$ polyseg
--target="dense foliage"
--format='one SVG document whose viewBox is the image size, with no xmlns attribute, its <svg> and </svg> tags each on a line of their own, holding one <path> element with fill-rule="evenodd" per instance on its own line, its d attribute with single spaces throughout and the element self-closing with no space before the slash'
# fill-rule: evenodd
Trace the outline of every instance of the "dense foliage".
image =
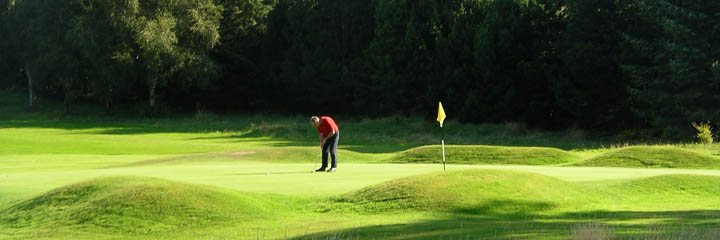
<svg viewBox="0 0 720 240">
<path fill-rule="evenodd" d="M 165 108 L 238 112 L 253 111 L 295 113 L 351 114 L 373 116 L 404 114 L 432 116 L 440 99 L 452 117 L 463 122 L 522 122 L 534 127 L 553 128 L 576 127 L 607 131 L 639 129 L 644 131 L 622 131 L 627 134 L 650 134 L 668 137 L 691 137 L 693 132 L 691 122 L 720 122 L 720 2 L 708 0 L 257 0 L 192 0 L 170 1 L 132 0 L 0 0 L 0 30 L 6 38 L 0 39 L 0 87 L 30 87 L 36 94 L 64 99 L 67 112 L 73 101 L 80 99 L 104 104 L 109 114 L 115 103 L 155 112 Z"/>
</svg>

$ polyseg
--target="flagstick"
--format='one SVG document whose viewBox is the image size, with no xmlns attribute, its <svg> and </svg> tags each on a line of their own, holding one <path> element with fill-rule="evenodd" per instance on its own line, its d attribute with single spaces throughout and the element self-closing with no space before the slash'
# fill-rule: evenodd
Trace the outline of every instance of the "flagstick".
<svg viewBox="0 0 720 240">
<path fill-rule="evenodd" d="M 442 139 L 441 142 L 442 146 L 443 162 L 443 167 L 444 171 L 446 170 L 445 163 L 446 162 L 445 159 L 444 141 L 444 130 L 441 126 L 442 135 Z"/>
</svg>

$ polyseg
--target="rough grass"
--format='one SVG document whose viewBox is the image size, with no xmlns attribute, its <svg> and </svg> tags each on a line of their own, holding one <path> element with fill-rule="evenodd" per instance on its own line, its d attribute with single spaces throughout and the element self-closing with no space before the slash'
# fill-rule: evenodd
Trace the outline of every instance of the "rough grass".
<svg viewBox="0 0 720 240">
<path fill-rule="evenodd" d="M 241 194 L 197 185 L 186 184 L 153 178 L 139 177 L 107 177 L 77 183 L 55 189 L 44 194 L 22 202 L 2 211 L 0 222 L 17 229 L 28 228 L 50 229 L 56 227 L 76 230 L 91 229 L 102 232 L 135 234 L 142 233 L 186 231 L 193 228 L 226 222 L 248 220 L 265 213 L 268 204 Z"/>
<path fill-rule="evenodd" d="M 571 232 L 571 236 L 573 240 L 612 240 L 613 238 L 612 229 L 605 225 L 596 224 L 592 223 L 585 223 L 581 224 L 578 224 L 572 227 Z"/>
<path fill-rule="evenodd" d="M 506 164 L 529 165 L 557 165 L 576 161 L 580 159 L 573 154 L 556 148 L 538 147 L 514 147 L 492 146 L 475 146 L 449 145 L 445 147 L 447 162 L 455 164 Z M 413 148 L 403 152 L 389 160 L 393 162 L 404 163 L 438 163 L 442 162 L 442 151 L 441 146 L 436 145 Z"/>
<path fill-rule="evenodd" d="M 661 146 L 636 146 L 632 147 L 627 147 L 611 151 L 589 159 L 571 165 L 578 166 L 607 167 L 656 168 L 720 168 L 720 160 L 709 155 L 690 150 L 673 147 Z"/>
<path fill-rule="evenodd" d="M 665 226 L 649 226 L 645 229 L 642 229 L 646 234 L 639 236 L 628 237 L 625 239 L 644 240 L 683 240 L 687 239 L 700 240 L 715 240 L 720 239 L 720 228 L 700 229 L 692 227 L 687 227 L 677 231 L 670 230 Z M 571 229 L 571 239 L 576 240 L 611 240 L 616 238 L 612 227 L 605 224 L 585 223 L 583 224 L 578 224 Z"/>
</svg>

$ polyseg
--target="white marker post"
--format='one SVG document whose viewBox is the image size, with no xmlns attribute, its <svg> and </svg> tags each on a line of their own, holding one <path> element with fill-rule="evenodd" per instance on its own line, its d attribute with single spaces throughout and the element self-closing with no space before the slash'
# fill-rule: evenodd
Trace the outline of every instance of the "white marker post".
<svg viewBox="0 0 720 240">
<path fill-rule="evenodd" d="M 443 166 L 444 172 L 446 168 L 445 165 L 446 159 L 445 159 L 444 140 L 444 134 L 443 123 L 446 116 L 443 108 L 441 102 L 439 102 L 438 113 L 437 121 L 440 123 L 441 130 L 442 134 L 442 138 L 441 142 L 442 146 L 443 162 Z"/>
<path fill-rule="evenodd" d="M 445 172 L 445 157 L 444 142 L 444 135 L 443 138 L 441 141 L 442 146 L 443 162 L 443 168 Z"/>
</svg>

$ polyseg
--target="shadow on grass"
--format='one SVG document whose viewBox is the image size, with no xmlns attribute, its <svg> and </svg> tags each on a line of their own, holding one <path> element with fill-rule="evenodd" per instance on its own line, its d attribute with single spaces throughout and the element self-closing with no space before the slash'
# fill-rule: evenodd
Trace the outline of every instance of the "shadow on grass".
<svg viewBox="0 0 720 240">
<path fill-rule="evenodd" d="M 715 236 L 720 230 L 720 210 L 662 211 L 591 211 L 564 213 L 552 215 L 513 212 L 509 214 L 467 214 L 483 211 L 479 209 L 469 211 L 465 210 L 449 213 L 436 219 L 404 224 L 379 225 L 310 234 L 293 238 L 297 239 L 326 239 L 333 236 L 342 236 L 352 233 L 360 239 L 510 239 L 535 239 L 539 238 L 562 239 L 571 239 L 573 233 L 579 226 L 594 225 L 601 226 L 600 231 L 609 231 L 608 235 L 623 239 L 684 239 L 684 236 Z"/>
<path fill-rule="evenodd" d="M 200 133 L 223 132 L 245 132 L 245 137 L 255 137 L 263 135 L 256 131 L 251 130 L 273 130 L 284 128 L 288 129 L 295 127 L 294 118 L 281 116 L 265 116 L 261 114 L 247 115 L 229 115 L 206 120 L 194 118 L 192 114 L 176 114 L 155 118 L 124 116 L 81 114 L 58 114 L 39 111 L 40 112 L 22 112 L 0 113 L 0 128 L 41 128 L 71 130 L 86 130 L 96 134 L 124 135 L 162 133 Z M 258 127 L 264 127 L 269 129 L 258 129 Z"/>
<path fill-rule="evenodd" d="M 494 200 L 491 200 L 476 206 L 453 209 L 452 212 L 456 214 L 467 215 L 483 215 L 500 216 L 504 218 L 521 218 L 530 213 L 537 213 L 537 212 L 550 210 L 558 207 L 557 203 L 537 201 L 525 201 L 501 199 Z"/>
<path fill-rule="evenodd" d="M 43 128 L 69 130 L 88 130 L 95 134 L 125 135 L 140 134 L 163 133 L 194 133 L 209 132 L 208 128 L 204 128 L 203 124 L 193 125 L 192 121 L 184 122 L 178 120 L 164 119 L 144 119 L 122 120 L 114 119 L 110 117 L 99 117 L 98 119 L 82 118 L 72 118 L 50 119 L 37 120 L 19 119 L 0 119 L 0 129 L 5 128 Z M 232 127 L 238 128 L 243 127 L 242 125 L 232 125 Z"/>
</svg>

